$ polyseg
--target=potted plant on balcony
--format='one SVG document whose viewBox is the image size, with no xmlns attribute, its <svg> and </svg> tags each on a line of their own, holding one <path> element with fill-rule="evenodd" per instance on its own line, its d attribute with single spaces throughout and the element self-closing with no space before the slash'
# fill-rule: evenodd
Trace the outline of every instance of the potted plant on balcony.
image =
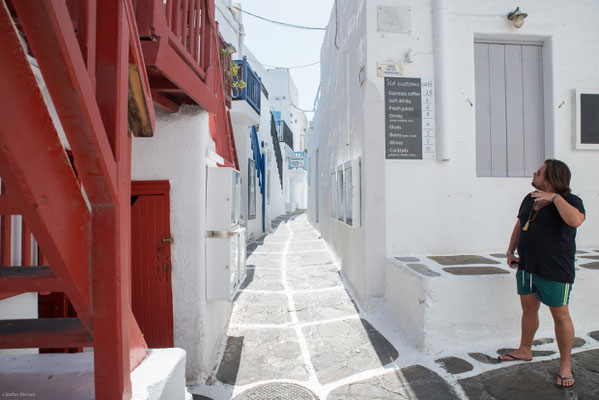
<svg viewBox="0 0 599 400">
<path fill-rule="evenodd" d="M 247 83 L 243 79 L 241 66 L 238 65 L 235 60 L 230 59 L 230 56 L 226 49 L 220 49 L 221 60 L 224 70 L 226 85 L 227 86 L 232 88 L 233 96 L 237 96 L 241 94 L 241 90 L 247 86 Z"/>
</svg>

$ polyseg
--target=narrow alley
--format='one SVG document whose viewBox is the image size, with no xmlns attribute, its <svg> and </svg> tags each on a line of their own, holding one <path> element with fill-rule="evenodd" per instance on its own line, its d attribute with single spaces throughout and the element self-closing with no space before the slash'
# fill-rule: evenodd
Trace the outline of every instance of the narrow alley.
<svg viewBox="0 0 599 400">
<path fill-rule="evenodd" d="M 599 391 L 593 376 L 599 369 L 599 331 L 576 338 L 574 360 L 579 388 L 573 389 L 568 395 L 553 385 L 554 371 L 557 367 L 556 344 L 549 338 L 536 340 L 533 355 L 543 361 L 500 365 L 495 356 L 507 350 L 496 348 L 503 343 L 499 336 L 489 340 L 489 348 L 459 352 L 453 348 L 439 354 L 426 355 L 407 343 L 401 333 L 394 329 L 377 310 L 365 312 L 354 299 L 340 272 L 340 266 L 331 253 L 325 241 L 308 221 L 304 212 L 300 211 L 273 220 L 273 231 L 248 246 L 247 277 L 234 301 L 234 307 L 221 360 L 208 384 L 190 388 L 195 400 L 306 399 L 354 400 L 359 399 L 480 399 L 489 394 L 498 399 L 567 399 L 582 395 L 597 396 Z"/>
<path fill-rule="evenodd" d="M 489 0 L 105 0 L 0 0 L 0 157 L 0 399 L 18 397 L 79 400 L 371 400 L 392 399 L 435 400 L 599 399 L 599 189 L 596 172 L 599 159 L 599 32 L 599 0 L 509 2 Z"/>
</svg>

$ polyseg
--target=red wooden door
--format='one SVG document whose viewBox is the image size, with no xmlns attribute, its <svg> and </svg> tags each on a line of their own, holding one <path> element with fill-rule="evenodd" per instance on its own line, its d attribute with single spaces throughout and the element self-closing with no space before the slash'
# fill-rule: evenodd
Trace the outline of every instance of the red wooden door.
<svg viewBox="0 0 599 400">
<path fill-rule="evenodd" d="M 146 341 L 150 348 L 158 348 L 173 347 L 173 315 L 171 277 L 170 228 L 169 183 L 164 181 L 154 181 L 150 182 L 133 182 L 132 187 L 131 212 L 132 226 L 132 306 L 133 312 Z"/>
</svg>

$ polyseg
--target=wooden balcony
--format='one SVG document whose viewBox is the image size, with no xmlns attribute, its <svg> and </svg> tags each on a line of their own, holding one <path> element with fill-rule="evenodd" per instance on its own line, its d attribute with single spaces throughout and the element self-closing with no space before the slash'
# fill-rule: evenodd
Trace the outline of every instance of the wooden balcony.
<svg viewBox="0 0 599 400">
<path fill-rule="evenodd" d="M 214 59 L 213 52 L 217 42 L 212 36 L 216 30 L 216 22 L 214 18 L 214 2 L 205 0 L 137 0 L 134 5 L 137 25 L 153 99 L 155 104 L 171 112 L 175 112 L 181 104 L 196 104 L 212 113 L 218 113 L 219 103 L 214 84 L 215 75 L 220 68 L 218 61 Z"/>
</svg>

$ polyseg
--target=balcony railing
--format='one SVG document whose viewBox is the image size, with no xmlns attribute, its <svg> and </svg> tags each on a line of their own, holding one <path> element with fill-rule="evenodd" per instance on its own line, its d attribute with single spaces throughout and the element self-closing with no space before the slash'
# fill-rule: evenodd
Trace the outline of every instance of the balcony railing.
<svg viewBox="0 0 599 400">
<path fill-rule="evenodd" d="M 278 144 L 278 130 L 276 126 L 274 114 L 271 111 L 271 136 L 275 154 L 278 172 L 279 179 L 281 184 L 281 188 L 283 188 L 282 171 L 282 156 L 280 146 L 276 144 Z"/>
<path fill-rule="evenodd" d="M 135 15 L 153 102 L 170 113 L 177 112 L 181 104 L 197 104 L 210 113 L 211 123 L 211 134 L 216 143 L 216 150 L 224 159 L 225 165 L 239 167 L 228 110 L 229 104 L 224 69 L 227 56 L 221 57 L 220 49 L 228 47 L 224 41 L 219 39 L 218 24 L 215 18 L 215 0 L 134 0 Z"/>
<path fill-rule="evenodd" d="M 275 122 L 277 130 L 278 138 L 279 142 L 285 142 L 292 150 L 294 149 L 293 142 L 293 133 L 284 120 L 280 120 Z"/>
<path fill-rule="evenodd" d="M 224 86 L 225 101 L 228 108 L 230 109 L 232 104 L 232 77 L 227 72 L 232 61 L 231 54 L 227 50 L 229 46 L 229 43 L 227 43 L 219 32 L 218 35 L 218 43 L 219 51 L 218 51 L 220 59 L 222 80 L 223 80 Z"/>
<path fill-rule="evenodd" d="M 208 5 L 205 0 L 152 0 L 148 1 L 135 1 L 136 19 L 140 36 L 152 40 L 159 38 L 165 38 L 174 49 L 194 71 L 204 80 L 205 72 L 209 64 L 210 55 L 207 49 L 206 37 L 207 15 L 206 9 Z"/>
<path fill-rule="evenodd" d="M 152 94 L 152 98 L 155 104 L 170 112 L 176 112 L 181 104 L 198 104 L 211 113 L 216 114 L 219 108 L 219 100 L 214 86 L 215 80 L 210 78 L 207 73 L 212 68 L 218 69 L 218 34 L 214 17 L 214 0 L 134 0 L 135 20 L 137 25 Z"/>
<path fill-rule="evenodd" d="M 240 66 L 241 78 L 246 83 L 246 87 L 240 90 L 240 89 L 233 88 L 233 100 L 244 100 L 260 115 L 261 101 L 261 80 L 256 73 L 252 70 L 247 61 L 247 57 L 244 56 L 242 60 L 236 60 L 236 63 Z"/>
</svg>

